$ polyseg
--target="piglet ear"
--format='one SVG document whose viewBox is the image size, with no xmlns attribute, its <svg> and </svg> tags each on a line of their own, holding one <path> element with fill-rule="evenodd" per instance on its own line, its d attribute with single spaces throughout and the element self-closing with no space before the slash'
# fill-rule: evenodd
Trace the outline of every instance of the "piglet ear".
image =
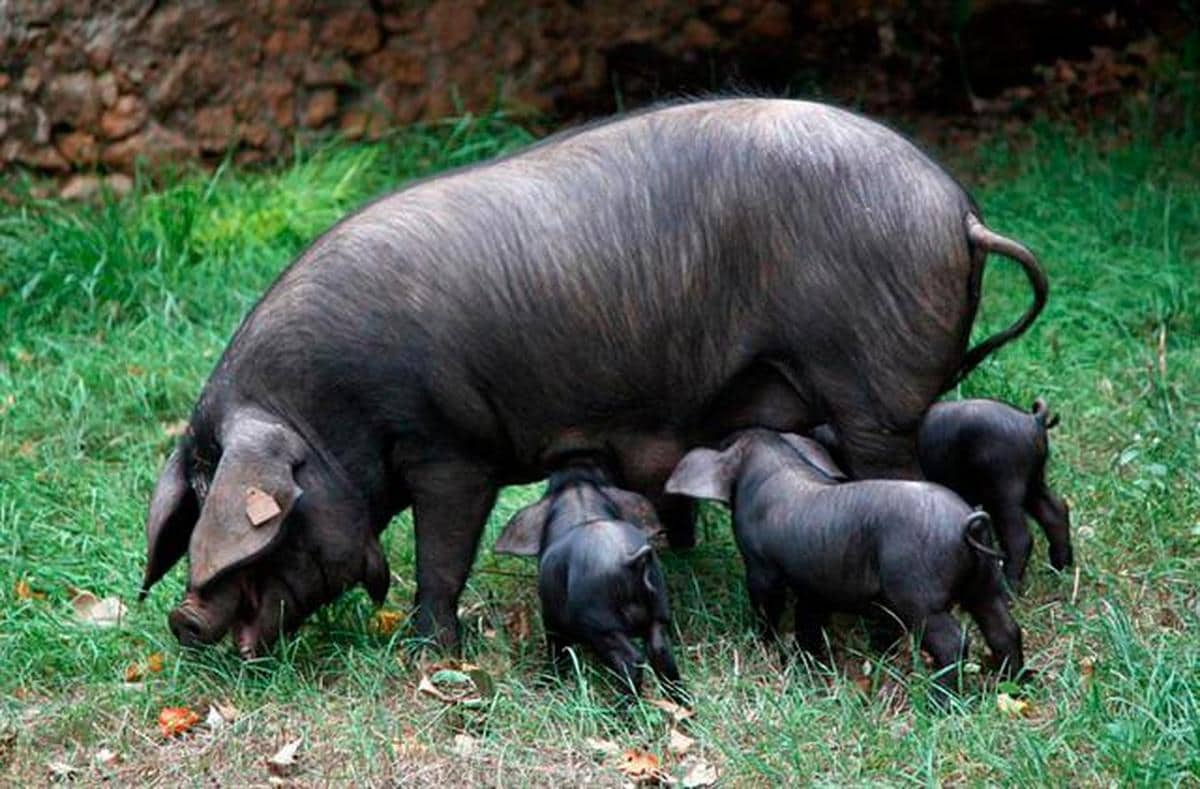
<svg viewBox="0 0 1200 789">
<path fill-rule="evenodd" d="M 492 549 L 497 553 L 524 556 L 537 556 L 540 551 L 541 543 L 549 511 L 549 503 L 546 498 L 536 503 L 522 508 L 509 521 Z"/>
<path fill-rule="evenodd" d="M 653 552 L 650 545 L 643 545 L 626 559 L 626 565 L 638 575 L 645 589 L 652 594 L 657 592 L 651 576 L 651 559 Z"/>
<path fill-rule="evenodd" d="M 184 449 L 180 445 L 169 456 L 157 482 L 150 506 L 146 524 L 147 560 L 139 599 L 144 598 L 151 587 L 169 571 L 187 551 L 190 538 L 199 514 L 197 499 L 187 480 L 184 462 Z"/>
<path fill-rule="evenodd" d="M 302 492 L 293 475 L 293 468 L 304 459 L 306 445 L 296 433 L 286 426 L 254 416 L 239 416 L 223 434 L 223 452 L 189 544 L 190 588 L 199 590 L 219 574 L 252 561 L 275 546 L 282 533 L 282 526 Z"/>
<path fill-rule="evenodd" d="M 367 535 L 362 576 L 362 583 L 371 598 L 377 605 L 381 605 L 385 600 L 390 584 L 390 572 L 387 561 L 376 535 L 372 533 Z"/>
<path fill-rule="evenodd" d="M 694 449 L 681 460 L 666 483 L 665 492 L 697 499 L 710 499 L 729 504 L 737 465 L 737 444 L 722 452 L 704 448 Z"/>
<path fill-rule="evenodd" d="M 827 477 L 838 482 L 848 481 L 848 477 L 836 464 L 825 447 L 812 439 L 790 433 L 781 433 L 780 436 L 810 465 Z"/>
<path fill-rule="evenodd" d="M 607 487 L 603 490 L 619 511 L 621 519 L 636 526 L 644 532 L 647 537 L 652 537 L 663 531 L 664 529 L 651 502 L 641 495 L 622 489 Z"/>
</svg>

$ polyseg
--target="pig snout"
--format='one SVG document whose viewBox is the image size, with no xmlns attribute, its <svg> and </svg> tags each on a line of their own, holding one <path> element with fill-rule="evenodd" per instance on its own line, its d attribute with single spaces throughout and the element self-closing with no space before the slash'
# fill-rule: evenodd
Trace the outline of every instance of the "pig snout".
<svg viewBox="0 0 1200 789">
<path fill-rule="evenodd" d="M 188 647 L 196 647 L 215 643 L 223 636 L 227 628 L 226 623 L 219 621 L 190 595 L 168 615 L 169 627 L 181 645 Z"/>
</svg>

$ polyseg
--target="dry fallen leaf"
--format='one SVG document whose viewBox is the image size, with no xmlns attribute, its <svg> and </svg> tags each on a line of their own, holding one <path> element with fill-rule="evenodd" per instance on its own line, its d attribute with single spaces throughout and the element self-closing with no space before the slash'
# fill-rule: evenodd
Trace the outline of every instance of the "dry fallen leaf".
<svg viewBox="0 0 1200 789">
<path fill-rule="evenodd" d="M 279 514 L 283 511 L 280 506 L 270 494 L 257 487 L 252 486 L 247 489 L 245 511 L 250 521 L 252 526 L 259 527 Z"/>
<path fill-rule="evenodd" d="M 46 597 L 45 593 L 33 589 L 29 583 L 25 580 L 21 579 L 14 584 L 14 595 L 21 600 L 44 600 Z"/>
<path fill-rule="evenodd" d="M 1001 692 L 997 696 L 997 708 L 1004 714 L 1010 717 L 1024 717 L 1032 714 L 1032 705 L 1026 700 L 1015 698 L 1006 693 Z"/>
<path fill-rule="evenodd" d="M 233 722 L 238 718 L 239 712 L 235 706 L 226 701 L 218 701 L 209 705 L 208 712 L 204 722 L 209 729 L 216 731 Z"/>
<path fill-rule="evenodd" d="M 690 765 L 681 782 L 681 786 L 685 789 L 695 789 L 714 785 L 718 779 L 718 771 L 714 766 L 705 761 L 697 759 Z"/>
<path fill-rule="evenodd" d="M 163 654 L 159 652 L 155 652 L 148 656 L 146 662 L 146 669 L 152 673 L 160 673 L 164 667 L 164 658 Z"/>
<path fill-rule="evenodd" d="M 684 734 L 674 727 L 669 731 L 669 739 L 668 750 L 673 754 L 681 756 L 687 753 L 695 745 L 695 739 Z"/>
<path fill-rule="evenodd" d="M 466 758 L 475 754 L 478 750 L 478 740 L 470 735 L 460 733 L 455 735 L 454 740 L 453 750 L 456 755 Z"/>
<path fill-rule="evenodd" d="M 278 776 L 286 776 L 295 765 L 297 760 L 297 752 L 303 738 L 297 738 L 286 743 L 267 759 L 267 766 L 271 773 Z"/>
<path fill-rule="evenodd" d="M 368 629 L 377 634 L 386 636 L 392 634 L 402 625 L 406 618 L 406 613 L 398 610 L 388 610 L 380 609 L 373 614 L 368 623 Z"/>
<path fill-rule="evenodd" d="M 166 436 L 173 438 L 177 438 L 181 437 L 187 433 L 189 426 L 189 421 L 181 419 L 170 423 L 164 424 L 163 429 Z"/>
<path fill-rule="evenodd" d="M 100 627 L 111 627 L 119 625 L 127 613 L 127 608 L 119 598 L 112 596 L 101 599 L 97 598 L 93 593 L 86 591 L 79 591 L 72 600 L 72 605 L 75 611 L 77 620 Z"/>
<path fill-rule="evenodd" d="M 666 778 L 657 756 L 631 747 L 623 752 L 617 765 L 617 769 L 626 776 L 638 782 L 660 781 Z"/>
<path fill-rule="evenodd" d="M 487 672 L 473 664 L 455 661 L 450 661 L 446 663 L 430 666 L 427 673 L 422 674 L 417 691 L 447 704 L 460 705 L 470 708 L 482 707 L 487 699 L 494 694 L 494 684 Z"/>
<path fill-rule="evenodd" d="M 121 761 L 121 756 L 107 747 L 103 747 L 96 752 L 93 756 L 93 762 L 98 765 L 106 767 L 112 767 Z"/>
<path fill-rule="evenodd" d="M 649 704 L 667 713 L 671 718 L 673 723 L 678 723 L 693 717 L 694 711 L 666 699 L 650 700 Z"/>
<path fill-rule="evenodd" d="M 161 710 L 158 720 L 158 725 L 164 737 L 173 737 L 185 733 L 195 726 L 200 720 L 199 715 L 191 709 L 184 707 L 166 707 Z"/>
<path fill-rule="evenodd" d="M 510 640 L 517 641 L 524 641 L 528 640 L 531 630 L 529 610 L 525 605 L 516 604 L 509 607 L 504 613 L 504 626 Z"/>
<path fill-rule="evenodd" d="M 616 743 L 610 740 L 595 738 L 586 738 L 585 743 L 589 749 L 596 753 L 606 756 L 612 756 L 620 753 L 621 749 Z"/>
<path fill-rule="evenodd" d="M 214 705 L 210 705 L 204 722 L 206 727 L 213 731 L 219 730 L 225 726 L 227 722 Z"/>
<path fill-rule="evenodd" d="M 141 681 L 143 674 L 142 667 L 136 663 L 131 663 L 126 668 L 124 672 L 124 681 L 127 683 L 135 683 Z"/>
<path fill-rule="evenodd" d="M 232 723 L 236 721 L 240 715 L 239 709 L 227 700 L 220 700 L 211 705 L 227 723 Z"/>
<path fill-rule="evenodd" d="M 51 780 L 63 781 L 70 780 L 81 771 L 77 768 L 64 762 L 58 761 L 52 761 L 47 764 Z"/>
</svg>

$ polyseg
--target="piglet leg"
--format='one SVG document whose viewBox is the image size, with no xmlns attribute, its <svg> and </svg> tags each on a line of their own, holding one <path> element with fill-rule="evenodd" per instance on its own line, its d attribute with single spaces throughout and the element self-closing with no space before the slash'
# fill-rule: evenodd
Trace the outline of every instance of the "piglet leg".
<svg viewBox="0 0 1200 789">
<path fill-rule="evenodd" d="M 994 657 L 998 661 L 1001 673 L 1004 677 L 1015 678 L 1020 674 L 1023 668 L 1022 633 L 1001 593 L 998 589 L 995 594 L 990 595 L 967 607 L 968 612 L 978 625 Z"/>
<path fill-rule="evenodd" d="M 937 682 L 948 693 L 952 693 L 960 688 L 960 677 L 959 664 L 963 656 L 967 653 L 968 641 L 958 621 L 948 611 L 929 616 L 925 621 L 923 630 L 922 647 L 933 657 L 934 667 L 938 673 Z"/>
<path fill-rule="evenodd" d="M 647 648 L 647 661 L 663 684 L 669 696 L 677 702 L 686 704 L 687 700 L 677 665 L 674 658 L 670 639 L 665 623 L 654 623 L 646 640 Z"/>
<path fill-rule="evenodd" d="M 1057 571 L 1073 564 L 1073 552 L 1070 539 L 1068 509 L 1066 504 L 1042 483 L 1027 498 L 1025 505 L 1030 514 L 1043 528 L 1049 543 L 1049 556 L 1051 564 Z"/>
</svg>

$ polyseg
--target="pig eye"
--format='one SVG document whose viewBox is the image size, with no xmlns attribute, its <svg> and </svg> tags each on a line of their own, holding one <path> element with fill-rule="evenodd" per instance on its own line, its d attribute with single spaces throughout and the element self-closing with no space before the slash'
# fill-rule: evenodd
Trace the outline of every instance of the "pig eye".
<svg viewBox="0 0 1200 789">
<path fill-rule="evenodd" d="M 195 475 L 191 481 L 192 487 L 198 499 L 202 502 L 206 499 L 208 491 L 209 484 L 206 478 L 200 475 Z"/>
</svg>

